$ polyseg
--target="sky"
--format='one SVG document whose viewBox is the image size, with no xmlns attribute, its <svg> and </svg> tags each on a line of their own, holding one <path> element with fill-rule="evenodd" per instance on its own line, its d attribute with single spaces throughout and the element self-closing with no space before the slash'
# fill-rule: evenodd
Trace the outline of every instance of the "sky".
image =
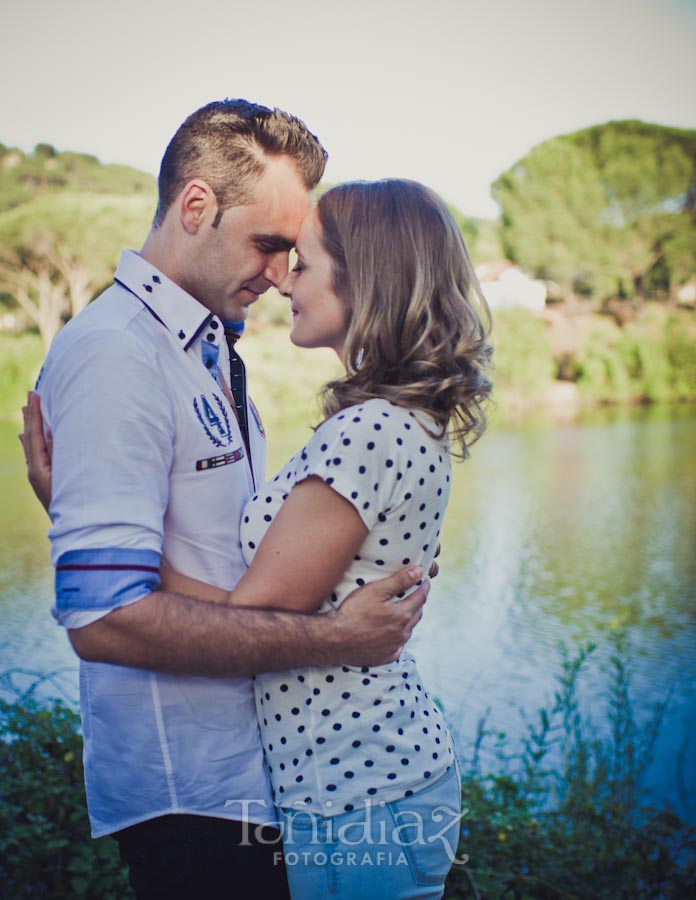
<svg viewBox="0 0 696 900">
<path fill-rule="evenodd" d="M 241 97 L 285 109 L 304 119 L 330 152 L 326 180 L 332 183 L 358 178 L 405 177 L 425 182 L 469 216 L 495 216 L 498 210 L 490 195 L 490 183 L 537 144 L 553 136 L 612 119 L 638 118 L 662 124 L 696 128 L 696 0 L 355 0 L 252 0 L 246 3 L 230 0 L 0 0 L 0 142 L 29 151 L 39 142 L 96 155 L 103 162 L 125 163 L 155 174 L 166 144 L 184 117 L 214 98 Z"/>
</svg>

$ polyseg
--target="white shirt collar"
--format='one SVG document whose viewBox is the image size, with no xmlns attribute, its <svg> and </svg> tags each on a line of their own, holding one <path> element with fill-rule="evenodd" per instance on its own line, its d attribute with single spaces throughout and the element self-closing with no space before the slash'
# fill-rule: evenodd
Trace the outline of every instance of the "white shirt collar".
<svg viewBox="0 0 696 900">
<path fill-rule="evenodd" d="M 207 338 L 214 337 L 214 343 L 219 343 L 223 333 L 222 322 L 206 307 L 133 250 L 123 250 L 114 278 L 142 301 L 172 334 L 185 351 L 208 324 L 213 331 Z"/>
</svg>

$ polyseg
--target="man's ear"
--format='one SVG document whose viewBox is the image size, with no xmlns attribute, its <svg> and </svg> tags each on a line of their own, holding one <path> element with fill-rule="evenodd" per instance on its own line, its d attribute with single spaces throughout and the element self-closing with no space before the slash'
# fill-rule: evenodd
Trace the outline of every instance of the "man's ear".
<svg viewBox="0 0 696 900">
<path fill-rule="evenodd" d="M 201 179 L 194 179 L 187 183 L 179 196 L 179 210 L 180 220 L 187 233 L 195 236 L 207 219 L 214 221 L 218 205 L 217 200 L 209 184 Z"/>
</svg>

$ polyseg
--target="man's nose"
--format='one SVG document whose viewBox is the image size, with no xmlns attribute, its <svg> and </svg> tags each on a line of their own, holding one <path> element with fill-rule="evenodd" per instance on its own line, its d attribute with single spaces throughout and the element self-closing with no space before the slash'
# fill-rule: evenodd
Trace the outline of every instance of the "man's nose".
<svg viewBox="0 0 696 900">
<path fill-rule="evenodd" d="M 271 282 L 274 287 L 279 288 L 281 283 L 288 275 L 289 261 L 289 252 L 280 252 L 274 254 L 269 258 L 268 263 L 264 271 L 264 277 Z"/>
</svg>

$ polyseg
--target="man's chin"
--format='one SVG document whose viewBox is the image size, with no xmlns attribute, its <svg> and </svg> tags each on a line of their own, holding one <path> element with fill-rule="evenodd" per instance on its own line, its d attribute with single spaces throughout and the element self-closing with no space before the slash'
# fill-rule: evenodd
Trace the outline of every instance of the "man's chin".
<svg viewBox="0 0 696 900">
<path fill-rule="evenodd" d="M 225 321 L 234 322 L 244 322 L 248 315 L 248 307 L 251 305 L 248 301 L 243 303 L 238 299 L 235 303 L 230 305 L 228 309 L 226 309 L 223 317 Z"/>
</svg>

